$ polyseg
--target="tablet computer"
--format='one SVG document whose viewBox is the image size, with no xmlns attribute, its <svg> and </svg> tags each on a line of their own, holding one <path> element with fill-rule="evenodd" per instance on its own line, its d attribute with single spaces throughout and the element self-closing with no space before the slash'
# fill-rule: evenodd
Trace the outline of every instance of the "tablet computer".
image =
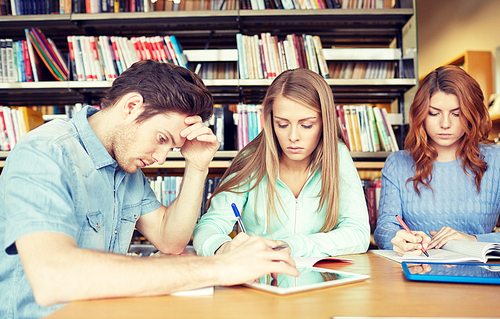
<svg viewBox="0 0 500 319">
<path fill-rule="evenodd" d="M 297 268 L 301 273 L 299 277 L 295 277 L 282 274 L 275 279 L 268 275 L 261 277 L 254 282 L 245 284 L 246 286 L 277 294 L 287 294 L 322 288 L 361 281 L 368 279 L 370 276 L 334 270 L 312 267 L 304 267 L 300 268 Z"/>
<path fill-rule="evenodd" d="M 410 280 L 423 281 L 446 282 L 470 283 L 487 284 L 500 284 L 500 264 L 470 263 L 426 263 L 402 262 L 402 265 L 406 278 Z"/>
</svg>

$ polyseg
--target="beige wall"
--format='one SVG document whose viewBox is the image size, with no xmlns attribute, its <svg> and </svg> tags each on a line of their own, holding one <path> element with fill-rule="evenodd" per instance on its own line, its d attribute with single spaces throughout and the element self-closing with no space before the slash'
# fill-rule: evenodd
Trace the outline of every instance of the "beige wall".
<svg viewBox="0 0 500 319">
<path fill-rule="evenodd" d="M 416 0 L 418 38 L 419 76 L 423 76 L 434 68 L 451 60 L 468 50 L 492 51 L 493 59 L 493 74 L 495 78 L 495 71 L 496 57 L 496 47 L 500 46 L 500 0 Z M 495 91 L 495 79 L 493 79 L 493 90 Z"/>
</svg>

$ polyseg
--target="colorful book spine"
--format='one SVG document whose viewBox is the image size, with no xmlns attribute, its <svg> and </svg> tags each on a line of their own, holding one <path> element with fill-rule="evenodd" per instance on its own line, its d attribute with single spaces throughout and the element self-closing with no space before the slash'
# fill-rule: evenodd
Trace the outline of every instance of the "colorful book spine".
<svg viewBox="0 0 500 319">
<path fill-rule="evenodd" d="M 380 109 L 382 110 L 382 114 L 384 119 L 384 123 L 385 125 L 391 140 L 391 146 L 392 144 L 393 151 L 399 151 L 399 147 L 391 124 L 388 117 L 388 113 L 386 109 Z"/>
<path fill-rule="evenodd" d="M 378 107 L 374 107 L 373 109 L 375 117 L 380 140 L 381 140 L 381 145 L 383 150 L 389 152 L 393 151 L 392 150 L 391 143 L 389 139 L 389 136 L 386 130 L 381 109 Z"/>
<path fill-rule="evenodd" d="M 381 148 L 380 145 L 379 135 L 377 130 L 376 123 L 373 111 L 373 107 L 368 105 L 367 108 L 368 122 L 371 134 L 370 135 L 372 139 L 372 143 L 374 148 L 374 151 L 380 151 Z"/>
</svg>

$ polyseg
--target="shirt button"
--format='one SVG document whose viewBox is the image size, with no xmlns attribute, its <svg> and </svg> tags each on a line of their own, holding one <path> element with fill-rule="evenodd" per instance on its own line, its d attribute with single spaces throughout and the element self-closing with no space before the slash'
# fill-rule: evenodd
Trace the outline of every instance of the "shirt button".
<svg viewBox="0 0 500 319">
<path fill-rule="evenodd" d="M 115 228 L 114 233 L 117 234 L 117 230 Z"/>
<path fill-rule="evenodd" d="M 137 219 L 137 215 L 134 215 L 134 219 Z"/>
<path fill-rule="evenodd" d="M 101 228 L 100 227 L 99 223 L 96 224 L 97 228 Z"/>
</svg>

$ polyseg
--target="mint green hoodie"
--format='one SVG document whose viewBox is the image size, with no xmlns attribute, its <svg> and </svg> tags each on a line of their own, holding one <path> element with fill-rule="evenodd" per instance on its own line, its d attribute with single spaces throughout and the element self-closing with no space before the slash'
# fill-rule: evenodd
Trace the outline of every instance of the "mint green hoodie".
<svg viewBox="0 0 500 319">
<path fill-rule="evenodd" d="M 198 255 L 211 256 L 224 243 L 232 239 L 227 235 L 233 230 L 236 219 L 231 207 L 231 203 L 235 203 L 242 213 L 242 220 L 248 234 L 284 241 L 290 245 L 292 251 L 291 256 L 315 257 L 362 253 L 367 251 L 370 239 L 370 232 L 367 208 L 364 195 L 359 176 L 345 144 L 339 143 L 340 185 L 339 210 L 339 217 L 337 227 L 328 233 L 318 233 L 324 222 L 326 208 L 326 204 L 318 211 L 321 186 L 321 168 L 310 176 L 297 198 L 289 188 L 278 177 L 277 186 L 277 191 L 281 197 L 284 210 L 276 200 L 279 221 L 275 218 L 271 221 L 271 225 L 267 225 L 267 176 L 265 176 L 259 185 L 251 191 L 241 194 L 226 192 L 220 193 L 212 199 L 210 208 L 203 216 L 194 230 L 194 247 Z M 248 184 L 239 190 L 245 191 L 251 188 Z"/>
</svg>

